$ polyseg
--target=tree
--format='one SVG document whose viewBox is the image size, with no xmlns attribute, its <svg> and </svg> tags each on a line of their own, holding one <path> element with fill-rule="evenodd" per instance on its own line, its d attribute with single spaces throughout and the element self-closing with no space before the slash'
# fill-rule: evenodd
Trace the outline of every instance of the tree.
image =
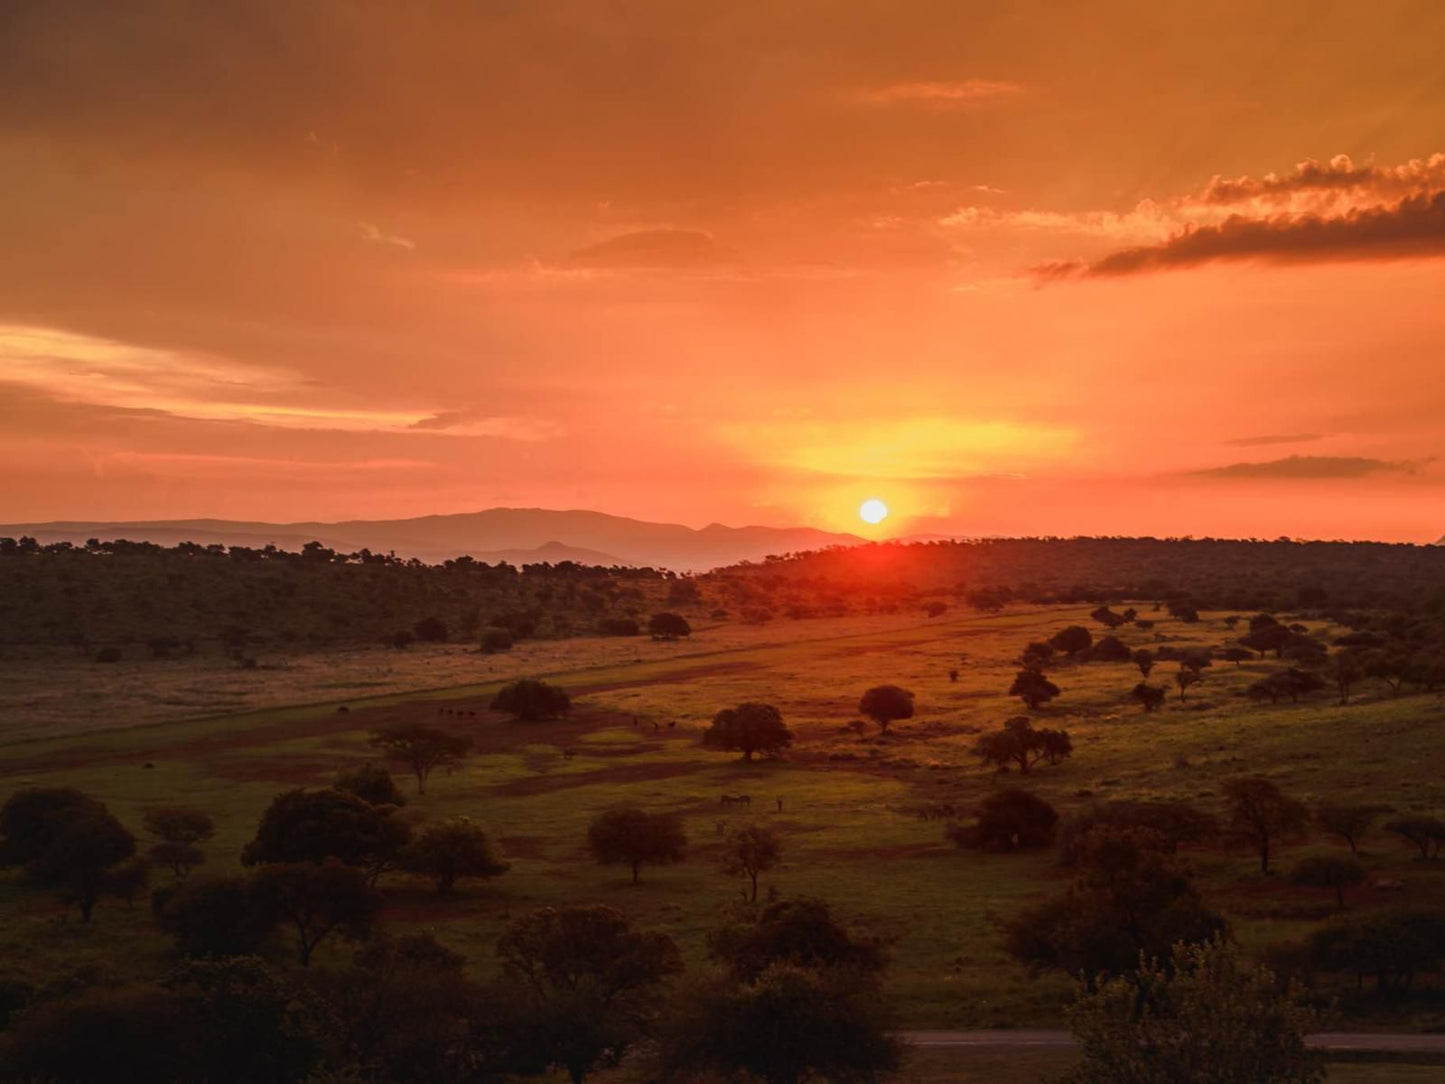
<svg viewBox="0 0 1445 1084">
<path fill-rule="evenodd" d="M 349 771 L 338 774 L 334 788 L 349 793 L 374 806 L 405 806 L 406 800 L 389 771 L 382 763 L 366 762 Z"/>
<path fill-rule="evenodd" d="M 1042 670 L 1055 655 L 1055 651 L 1049 644 L 1040 642 L 1030 642 L 1021 653 L 1019 662 L 1024 668 Z"/>
<path fill-rule="evenodd" d="M 513 636 L 508 630 L 497 628 L 489 628 L 482 631 L 479 642 L 479 650 L 485 654 L 492 654 L 505 651 L 510 651 L 514 645 Z"/>
<path fill-rule="evenodd" d="M 1130 695 L 1141 703 L 1146 713 L 1154 712 L 1163 705 L 1167 695 L 1165 688 L 1150 685 L 1144 682 L 1139 682 L 1131 691 Z"/>
<path fill-rule="evenodd" d="M 1445 845 L 1445 821 L 1431 816 L 1414 815 L 1390 820 L 1383 825 L 1385 829 L 1400 836 L 1419 848 L 1421 860 L 1427 860 L 1439 856 L 1442 845 Z"/>
<path fill-rule="evenodd" d="M 214 820 L 202 811 L 181 807 L 167 807 L 148 810 L 142 819 L 146 830 L 159 840 L 147 851 L 150 862 L 169 868 L 177 880 L 185 878 L 195 868 L 204 862 L 205 857 L 198 844 L 211 838 L 215 830 Z"/>
<path fill-rule="evenodd" d="M 754 702 L 749 702 L 718 712 L 702 737 L 703 745 L 710 748 L 742 752 L 744 760 L 752 760 L 755 751 L 771 755 L 781 752 L 793 743 L 793 734 L 785 724 L 779 711 L 772 705 Z"/>
<path fill-rule="evenodd" d="M 854 933 L 836 918 L 825 901 L 807 897 L 771 902 L 748 921 L 726 925 L 711 931 L 708 937 L 708 958 L 725 967 L 737 981 L 753 982 L 771 967 L 779 964 L 815 970 L 839 969 L 879 976 L 887 965 L 886 957 L 877 941 Z"/>
<path fill-rule="evenodd" d="M 1245 648 L 1236 646 L 1232 646 L 1224 649 L 1221 653 L 1221 658 L 1227 661 L 1234 662 L 1237 668 L 1241 665 L 1243 661 L 1250 661 L 1254 659 L 1254 653 Z"/>
<path fill-rule="evenodd" d="M 136 840 L 103 804 L 73 788 L 42 788 L 16 792 L 0 811 L 0 831 L 5 835 L 0 850 L 0 865 L 23 865 L 32 880 L 58 889 L 64 902 L 78 904 L 84 922 L 89 922 L 96 902 L 104 895 L 132 895 L 144 877 L 144 867 L 127 861 L 135 854 Z"/>
<path fill-rule="evenodd" d="M 1060 846 L 1060 861 L 1066 866 L 1077 866 L 1088 852 L 1092 832 L 1097 829 L 1116 833 L 1145 829 L 1164 854 L 1174 855 L 1182 844 L 1207 842 L 1218 833 L 1218 825 L 1214 817 L 1180 800 L 1115 800 L 1093 805 L 1076 814 L 1065 824 Z"/>
<path fill-rule="evenodd" d="M 1009 690 L 1009 695 L 1019 696 L 1030 710 L 1036 710 L 1044 704 L 1058 696 L 1061 690 L 1040 671 L 1032 669 L 1025 669 L 1018 672 Z"/>
<path fill-rule="evenodd" d="M 400 867 L 406 871 L 434 878 L 439 895 L 451 893 L 458 878 L 465 877 L 491 878 L 506 872 L 510 866 L 496 855 L 486 833 L 466 817 L 458 817 L 429 825 L 423 829 L 400 855 Z"/>
<path fill-rule="evenodd" d="M 683 969 L 676 943 L 664 934 L 634 931 L 625 916 L 605 906 L 580 906 L 561 909 L 546 908 L 513 921 L 497 945 L 497 955 L 525 998 L 527 1012 L 522 1028 L 526 1046 L 540 1065 L 562 1067 L 576 1084 L 597 1068 L 616 1065 L 631 1046 L 647 1033 L 660 1005 L 663 983 Z"/>
<path fill-rule="evenodd" d="M 1114 636 L 1105 636 L 1096 642 L 1090 652 L 1090 661 L 1112 663 L 1127 662 L 1131 661 L 1132 656 L 1127 646 L 1118 638 Z"/>
<path fill-rule="evenodd" d="M 36 859 L 49 849 L 59 831 L 64 817 L 74 813 L 99 813 L 105 809 L 102 803 L 71 787 L 25 789 L 15 792 L 0 810 L 0 866 L 22 866 Z"/>
<path fill-rule="evenodd" d="M 1059 818 L 1053 806 L 1030 792 L 1018 789 L 1007 789 L 988 795 L 976 810 L 977 823 L 972 826 L 950 825 L 945 833 L 957 846 L 1004 852 L 1045 848 L 1053 843 Z"/>
<path fill-rule="evenodd" d="M 1437 970 L 1445 958 L 1445 911 L 1437 907 L 1411 907 L 1351 916 L 1341 915 L 1311 934 L 1305 945 L 1311 965 L 1325 971 L 1353 973 L 1361 985 L 1365 978 L 1374 978 L 1379 993 L 1409 989 L 1417 973 Z"/>
<path fill-rule="evenodd" d="M 1182 664 L 1175 677 L 1179 690 L 1179 698 L 1182 703 L 1186 698 L 1187 689 L 1203 680 L 1198 670 Z"/>
<path fill-rule="evenodd" d="M 1114 613 L 1108 606 L 1101 606 L 1090 612 L 1089 616 L 1097 622 L 1112 630 L 1126 623 L 1127 619 L 1119 614 Z"/>
<path fill-rule="evenodd" d="M 242 875 L 191 879 L 157 892 L 151 903 L 160 929 L 174 938 L 178 949 L 188 957 L 230 957 L 257 954 L 279 921 L 258 893 L 251 878 Z"/>
<path fill-rule="evenodd" d="M 1345 887 L 1362 884 L 1366 876 L 1365 870 L 1355 859 L 1329 856 L 1309 856 L 1298 861 L 1287 876 L 1291 885 L 1330 888 L 1335 890 L 1339 907 L 1343 909 L 1345 905 L 1343 891 Z"/>
<path fill-rule="evenodd" d="M 686 853 L 686 838 L 680 821 L 674 814 L 646 812 L 634 806 L 621 806 L 602 813 L 593 819 L 588 830 L 587 845 L 594 859 L 602 865 L 622 864 L 631 868 L 633 885 L 638 883 L 640 866 L 673 864 L 684 860 Z"/>
<path fill-rule="evenodd" d="M 254 875 L 257 894 L 262 906 L 282 924 L 290 925 L 296 933 L 299 963 L 308 966 L 317 947 L 333 934 L 351 940 L 361 940 L 369 935 L 379 904 L 379 896 L 360 872 L 331 857 L 318 864 L 298 863 L 266 865 Z"/>
<path fill-rule="evenodd" d="M 427 778 L 438 767 L 453 768 L 469 751 L 473 742 L 466 736 L 453 734 L 421 723 L 402 723 L 373 732 L 371 744 L 380 748 L 392 759 L 405 763 L 417 779 L 419 794 L 424 793 Z"/>
<path fill-rule="evenodd" d="M 522 721 L 533 722 L 566 716 L 570 710 L 571 701 L 565 690 L 538 679 L 522 679 L 505 685 L 494 697 L 490 705 L 491 710 L 505 712 Z"/>
<path fill-rule="evenodd" d="M 1349 846 L 1352 855 L 1357 855 L 1360 839 L 1383 811 L 1378 805 L 1325 803 L 1318 806 L 1314 812 L 1314 823 L 1324 831 L 1345 841 Z"/>
<path fill-rule="evenodd" d="M 1133 654 L 1132 658 L 1142 677 L 1147 681 L 1155 662 L 1155 654 L 1147 648 L 1139 648 Z"/>
<path fill-rule="evenodd" d="M 1093 641 L 1091 633 L 1085 628 L 1081 626 L 1068 626 L 1049 639 L 1048 644 L 1056 650 L 1070 655 L 1074 655 L 1088 650 L 1092 645 Z"/>
<path fill-rule="evenodd" d="M 682 617 L 674 613 L 665 612 L 654 614 L 649 621 L 648 630 L 652 639 L 672 641 L 689 636 L 691 632 L 690 624 Z"/>
<path fill-rule="evenodd" d="M 321 863 L 329 859 L 365 870 L 370 884 L 395 863 L 412 836 L 410 826 L 394 814 L 395 807 L 373 806 L 350 793 L 331 788 L 314 791 L 299 789 L 279 794 L 264 811 L 254 839 L 242 849 L 242 864 L 250 866 L 260 863 Z"/>
<path fill-rule="evenodd" d="M 731 831 L 726 841 L 722 864 L 723 871 L 728 875 L 748 877 L 750 884 L 749 901 L 757 901 L 758 875 L 775 867 L 780 860 L 782 848 L 781 838 L 771 827 L 759 824 L 748 824 Z"/>
<path fill-rule="evenodd" d="M 1069 1012 L 1069 1024 L 1080 1047 L 1081 1063 L 1066 1080 L 1071 1084 L 1178 1084 L 1321 1084 L 1325 1077 L 1324 1056 L 1305 1045 L 1305 1036 L 1319 1027 L 1320 1017 L 1279 992 L 1275 976 L 1266 969 L 1246 963 L 1237 948 L 1220 937 L 1203 944 L 1175 946 L 1166 960 L 1142 959 L 1135 975 L 1111 979 L 1095 992 L 1082 995 Z"/>
<path fill-rule="evenodd" d="M 1261 873 L 1268 873 L 1272 843 L 1301 837 L 1309 820 L 1308 810 L 1302 803 L 1285 795 L 1269 780 L 1255 777 L 1229 781 L 1224 784 L 1223 792 L 1230 804 L 1229 828 L 1234 836 L 1255 848 L 1259 855 Z"/>
<path fill-rule="evenodd" d="M 662 1034 L 661 1055 L 664 1076 L 670 1079 L 712 1078 L 757 1080 L 769 1084 L 796 1084 L 818 1078 L 855 1084 L 874 1084 L 900 1065 L 902 1044 L 890 1034 L 893 1021 L 875 983 L 849 973 L 812 971 L 779 963 L 749 983 L 722 979 L 696 987 L 684 998 Z"/>
<path fill-rule="evenodd" d="M 1278 658 L 1282 656 L 1283 650 L 1290 642 L 1293 635 L 1289 630 L 1267 615 L 1259 615 L 1268 618 L 1268 623 L 1256 624 L 1261 618 L 1251 619 L 1251 630 L 1249 634 L 1240 638 L 1239 643 L 1244 647 L 1262 654 L 1273 650 Z"/>
<path fill-rule="evenodd" d="M 1005 771 L 1010 765 L 1016 765 L 1021 773 L 1028 774 L 1033 766 L 1043 759 L 1054 765 L 1072 753 L 1071 741 L 1066 731 L 1049 729 L 1035 729 L 1027 717 L 1017 717 L 1006 721 L 1001 730 L 980 736 L 971 748 L 971 752 L 986 764 Z"/>
<path fill-rule="evenodd" d="M 0 1073 L 6 1080 L 33 1080 L 56 1084 L 154 1084 L 158 1081 L 192 1080 L 200 1050 L 189 1029 L 181 999 L 153 986 L 90 989 L 71 999 L 44 1002 L 19 1018 L 9 1032 Z"/>
<path fill-rule="evenodd" d="M 1301 697 L 1324 688 L 1324 681 L 1315 672 L 1293 668 L 1282 671 L 1276 671 L 1247 688 L 1247 694 L 1253 699 L 1269 699 L 1271 703 L 1277 703 L 1283 697 L 1288 696 L 1291 702 L 1297 702 Z"/>
<path fill-rule="evenodd" d="M 881 732 L 886 734 L 891 723 L 914 717 L 914 693 L 895 685 L 887 684 L 868 689 L 861 698 L 857 709 L 859 713 L 873 720 L 879 727 Z"/>
<path fill-rule="evenodd" d="M 1033 969 L 1055 968 L 1083 978 L 1091 987 L 1101 975 L 1130 973 L 1140 966 L 1141 959 L 1165 958 L 1174 944 L 1204 942 L 1225 929 L 1224 919 L 1205 907 L 1185 867 L 1171 851 L 1168 838 L 1148 827 L 1101 826 L 1090 829 L 1074 847 L 1074 879 L 1067 893 L 1025 908 L 1005 925 L 1005 949 Z"/>
</svg>

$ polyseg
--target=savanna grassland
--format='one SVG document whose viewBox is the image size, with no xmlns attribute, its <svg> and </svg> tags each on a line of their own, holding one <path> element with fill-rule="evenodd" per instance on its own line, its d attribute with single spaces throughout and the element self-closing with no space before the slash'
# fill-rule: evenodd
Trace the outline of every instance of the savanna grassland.
<svg viewBox="0 0 1445 1084">
<path fill-rule="evenodd" d="M 762 877 L 762 893 L 817 896 L 890 946 L 889 986 L 907 1027 L 1058 1026 L 1072 987 L 1061 975 L 1032 978 L 1002 950 L 999 923 L 1068 882 L 1053 850 L 1003 855 L 956 848 L 920 810 L 931 802 L 955 806 L 963 818 L 990 792 L 1021 780 L 980 766 L 969 746 L 1024 708 L 1007 693 L 1021 649 L 1070 625 L 1092 626 L 1088 606 L 1013 604 L 999 612 L 800 620 L 749 630 L 699 630 L 685 643 L 617 642 L 582 638 L 548 644 L 537 656 L 516 654 L 484 680 L 449 687 L 478 657 L 445 646 L 404 674 L 389 674 L 380 697 L 353 681 L 342 698 L 319 665 L 285 687 L 297 705 L 133 727 L 132 700 L 112 701 L 111 730 L 84 725 L 44 739 L 23 726 L 0 739 L 0 795 L 31 786 L 75 786 L 101 800 L 138 836 L 144 811 L 158 805 L 192 805 L 216 818 L 205 871 L 235 869 L 265 805 L 284 789 L 328 786 L 339 772 L 376 757 L 371 731 L 403 721 L 420 721 L 470 736 L 475 750 L 451 775 L 435 774 L 422 796 L 398 765 L 392 768 L 410 797 L 402 815 L 418 823 L 464 813 L 487 828 L 512 868 L 503 876 L 440 899 L 424 881 L 393 871 L 381 879 L 386 927 L 426 929 L 489 972 L 498 935 L 510 919 L 541 905 L 603 902 L 676 939 L 690 967 L 703 962 L 705 936 L 738 904 L 743 883 L 718 869 L 722 830 L 750 818 L 768 822 L 783 837 L 783 865 Z M 1059 765 L 1037 765 L 1025 783 L 1067 817 L 1102 799 L 1183 799 L 1208 812 L 1223 813 L 1222 784 L 1237 777 L 1262 774 L 1298 800 L 1380 802 L 1403 814 L 1445 810 L 1441 696 L 1424 692 L 1395 696 L 1384 683 L 1362 680 L 1347 706 L 1328 691 L 1276 706 L 1244 698 L 1244 689 L 1282 665 L 1273 659 L 1214 663 L 1182 702 L 1176 687 L 1161 710 L 1147 714 L 1127 695 L 1140 676 L 1130 662 L 1053 663 L 1048 670 L 1062 695 L 1032 713 L 1035 725 L 1067 729 L 1075 751 Z M 20 976 L 164 972 L 172 951 L 143 902 L 101 901 L 88 927 L 46 892 L 8 874 L 0 882 L 0 953 Z M 1207 903 L 1224 914 L 1249 950 L 1300 937 L 1336 911 L 1333 893 L 1262 876 L 1249 849 L 1216 844 L 1185 848 Z M 686 863 L 644 870 L 636 887 L 623 868 L 595 866 L 583 846 L 590 819 L 622 801 L 682 815 L 691 844 Z M 1421 862 L 1405 842 L 1376 827 L 1360 848 L 1369 881 L 1346 895 L 1351 910 L 1445 899 L 1445 862 Z M 785 756 L 751 761 L 702 747 L 698 736 L 718 710 L 752 699 L 775 704 L 797 737 Z M 569 689 L 574 705 L 567 719 L 527 724 L 487 710 L 500 679 L 525 670 Z M 1155 626 L 1114 630 L 1129 647 L 1218 647 L 1239 637 L 1218 611 L 1183 621 L 1139 603 Z M 864 689 L 891 682 L 915 691 L 917 713 L 882 735 L 871 722 L 861 735 L 848 728 Z M 1367 1005 L 1352 1025 L 1439 1026 L 1439 1002 Z M 1307 853 L 1339 853 L 1344 846 L 1318 833 L 1279 852 L 1280 869 Z M 1306 616 L 1306 629 L 1332 637 L 1348 631 Z M 346 957 L 351 948 L 333 939 L 318 959 Z M 748 807 L 720 804 L 722 794 L 749 796 Z M 248 671 L 260 683 L 297 673 Z M 1154 681 L 1171 676 L 1175 666 L 1160 663 Z M 399 655 L 379 648 L 372 655 L 390 664 Z M 409 681 L 430 691 L 398 692 Z"/>
</svg>

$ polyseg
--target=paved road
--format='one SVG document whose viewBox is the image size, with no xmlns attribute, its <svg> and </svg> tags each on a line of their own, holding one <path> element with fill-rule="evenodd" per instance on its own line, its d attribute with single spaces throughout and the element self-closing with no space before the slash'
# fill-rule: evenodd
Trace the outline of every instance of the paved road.
<svg viewBox="0 0 1445 1084">
<path fill-rule="evenodd" d="M 924 1047 L 993 1047 L 1067 1049 L 1076 1045 L 1069 1032 L 1062 1030 L 1030 1029 L 999 1029 L 995 1030 L 919 1030 L 900 1033 L 905 1042 Z M 1333 1051 L 1362 1051 L 1404 1053 L 1428 1053 L 1445 1054 L 1445 1034 L 1367 1033 L 1327 1032 L 1309 1036 L 1306 1042 L 1311 1046 Z"/>
</svg>

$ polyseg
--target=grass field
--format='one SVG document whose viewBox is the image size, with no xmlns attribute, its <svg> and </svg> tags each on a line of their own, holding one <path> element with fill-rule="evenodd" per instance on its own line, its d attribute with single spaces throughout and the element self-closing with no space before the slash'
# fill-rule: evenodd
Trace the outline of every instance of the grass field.
<svg viewBox="0 0 1445 1084">
<path fill-rule="evenodd" d="M 539 905 L 603 901 L 676 938 L 691 964 L 701 962 L 705 935 L 738 899 L 741 885 L 718 870 L 719 827 L 751 816 L 775 824 L 785 840 L 784 866 L 763 878 L 763 891 L 817 895 L 891 944 L 890 987 L 911 1027 L 1055 1025 L 1071 990 L 1064 978 L 1031 979 L 999 948 L 998 923 L 1021 904 L 1061 889 L 1065 880 L 1052 855 L 1005 856 L 959 851 L 910 810 L 925 800 L 969 806 L 1012 777 L 984 771 L 966 751 L 977 733 L 1021 712 L 1006 693 L 1020 648 L 1071 623 L 1089 625 L 1084 608 L 1016 609 L 994 616 L 795 622 L 744 632 L 703 632 L 683 646 L 627 641 L 628 657 L 609 661 L 591 641 L 567 641 L 506 660 L 511 674 L 528 661 L 574 692 L 574 712 L 566 722 L 519 724 L 484 710 L 496 681 L 413 694 L 396 691 L 411 676 L 387 675 L 383 696 L 361 701 L 364 683 L 349 680 L 344 714 L 315 661 L 304 664 L 319 679 L 308 685 L 286 671 L 288 696 L 310 704 L 187 721 L 157 721 L 121 700 L 98 731 L 95 712 L 73 733 L 40 740 L 11 702 L 6 733 L 31 739 L 0 745 L 0 798 L 25 785 L 72 784 L 101 798 L 138 835 L 144 809 L 160 803 L 193 805 L 214 814 L 219 830 L 208 848 L 210 869 L 234 866 L 266 803 L 283 788 L 327 785 L 338 771 L 371 757 L 369 730 L 402 719 L 419 719 L 467 732 L 478 750 L 457 773 L 436 777 L 405 814 L 419 820 L 464 813 L 486 825 L 513 866 L 504 877 L 444 901 L 402 874 L 384 878 L 388 925 L 427 928 L 489 971 L 497 934 L 510 918 Z M 1029 784 L 1066 813 L 1096 798 L 1179 797 L 1218 812 L 1223 780 L 1261 773 L 1304 801 L 1358 797 L 1417 812 L 1445 809 L 1445 729 L 1438 695 L 1391 697 L 1371 686 L 1345 708 L 1323 693 L 1303 705 L 1258 706 L 1237 694 L 1275 662 L 1242 665 L 1217 662 L 1185 700 L 1147 717 L 1125 696 L 1139 676 L 1131 665 L 1091 663 L 1050 669 L 1063 694 L 1036 719 L 1069 730 L 1076 746 L 1072 760 L 1036 771 Z M 145 905 L 102 902 L 89 929 L 44 894 L 9 876 L 0 880 L 0 955 L 39 975 L 70 968 L 152 975 L 166 968 L 168 943 L 155 931 Z M 1333 911 L 1333 895 L 1261 877 L 1248 853 L 1209 849 L 1190 853 L 1209 903 L 1227 914 L 1246 947 L 1297 936 Z M 635 888 L 622 869 L 595 867 L 582 850 L 587 822 L 596 812 L 623 800 L 682 814 L 692 843 L 688 863 L 645 872 Z M 750 698 L 774 702 L 799 736 L 787 759 L 749 763 L 701 748 L 696 738 L 716 710 Z M 1445 863 L 1419 863 L 1402 843 L 1377 830 L 1363 846 L 1372 881 L 1401 882 L 1393 891 L 1365 886 L 1351 893 L 1351 907 L 1445 900 Z M 887 738 L 847 732 L 862 691 L 885 681 L 916 691 L 918 713 Z M 1121 630 L 1130 646 L 1221 644 L 1232 636 L 1215 613 L 1194 625 L 1163 618 L 1152 631 Z M 1320 837 L 1281 853 L 1281 863 L 1334 844 Z M 1395 1026 L 1439 1025 L 1439 1017 L 1381 1014 Z M 748 793 L 750 812 L 718 805 L 722 793 Z M 1352 1066 L 1339 1080 L 1414 1079 L 1358 1075 Z M 422 669 L 415 683 L 438 686 Z M 350 951 L 331 944 L 321 957 Z"/>
</svg>

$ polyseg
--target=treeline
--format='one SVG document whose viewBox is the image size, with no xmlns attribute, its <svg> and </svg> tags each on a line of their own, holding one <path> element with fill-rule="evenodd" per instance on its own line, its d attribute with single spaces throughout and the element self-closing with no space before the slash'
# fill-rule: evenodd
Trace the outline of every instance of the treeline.
<svg viewBox="0 0 1445 1084">
<path fill-rule="evenodd" d="M 1125 600 L 1175 602 L 1186 600 L 1197 610 L 1398 610 L 1410 613 L 1445 614 L 1445 547 L 1360 542 L 1107 538 L 1025 538 L 840 547 L 718 570 L 701 580 L 712 591 L 730 593 L 782 616 L 799 607 L 827 612 L 840 608 L 884 611 L 952 598 L 969 605 L 1021 601 L 1036 604 L 1100 604 Z"/>
<path fill-rule="evenodd" d="M 402 648 L 415 641 L 462 642 L 498 651 L 521 639 L 595 635 L 637 635 L 648 616 L 672 600 L 681 604 L 697 596 L 690 581 L 653 568 L 592 567 L 575 564 L 488 565 L 463 556 L 436 566 L 371 552 L 341 553 L 311 542 L 299 552 L 262 548 L 91 541 L 85 547 L 0 538 L 0 644 L 67 646 L 100 662 L 219 651 L 243 660 L 257 649 L 284 650 L 376 643 Z"/>
</svg>

